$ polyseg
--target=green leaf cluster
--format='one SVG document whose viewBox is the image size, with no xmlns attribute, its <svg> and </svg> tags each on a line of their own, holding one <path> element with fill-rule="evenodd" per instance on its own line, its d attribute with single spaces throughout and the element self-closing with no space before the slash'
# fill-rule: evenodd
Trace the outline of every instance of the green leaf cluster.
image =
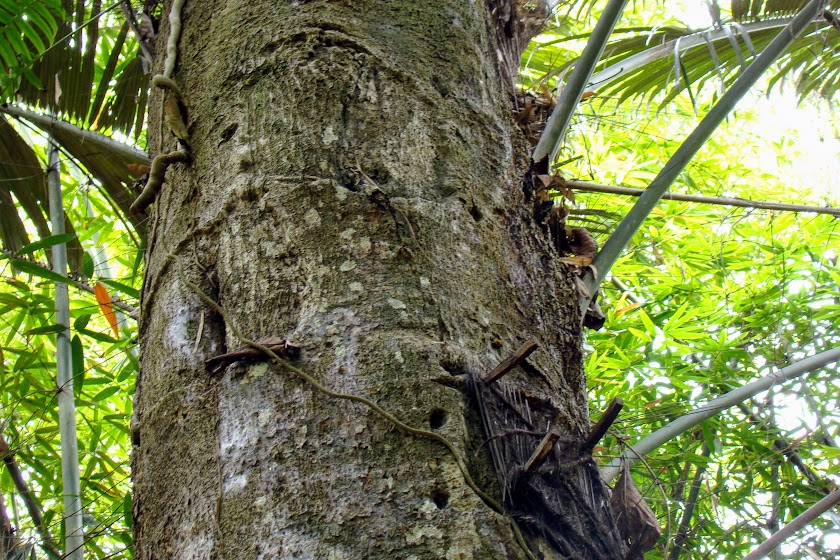
<svg viewBox="0 0 840 560">
<path fill-rule="evenodd" d="M 840 222 L 836 217 L 663 201 L 646 221 L 602 288 L 599 301 L 607 316 L 605 329 L 588 335 L 587 371 L 594 417 L 615 397 L 622 397 L 626 406 L 604 443 L 603 462 L 625 451 L 628 445 L 712 399 L 789 363 L 840 345 L 840 274 L 836 265 L 840 246 Z M 768 521 L 777 529 L 820 499 L 834 484 L 840 463 L 834 449 L 840 435 L 838 368 L 835 364 L 706 421 L 700 428 L 668 443 L 631 470 L 666 531 L 650 558 L 673 558 L 675 541 L 681 543 L 679 558 L 742 557 L 768 536 Z M 564 176 L 644 188 L 687 134 L 694 120 L 691 100 L 683 97 L 656 115 L 610 103 L 584 107 L 567 140 L 563 156 L 573 161 L 562 169 Z M 811 193 L 815 182 L 832 182 L 831 175 L 818 175 L 795 181 L 797 157 L 793 145 L 820 141 L 788 132 L 784 143 L 749 132 L 761 114 L 745 108 L 717 132 L 673 186 L 675 192 L 837 206 L 837 195 L 822 200 Z M 571 217 L 604 239 L 635 200 L 612 195 L 576 193 Z M 784 549 L 785 558 L 809 558 L 810 553 L 829 557 L 834 553 L 825 535 L 835 533 L 830 519 L 820 519 L 795 544 Z M 699 486 L 696 502 L 689 493 L 695 478 Z M 687 510 L 691 512 L 684 528 L 679 525 Z M 758 163 L 770 160 L 775 166 L 765 169 Z"/>
</svg>

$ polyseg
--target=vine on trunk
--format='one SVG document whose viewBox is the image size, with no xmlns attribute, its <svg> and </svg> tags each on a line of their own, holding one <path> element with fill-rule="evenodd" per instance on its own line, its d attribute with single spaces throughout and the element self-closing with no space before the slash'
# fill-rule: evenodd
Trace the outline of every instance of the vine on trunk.
<svg viewBox="0 0 840 560">
<path fill-rule="evenodd" d="M 178 54 L 178 42 L 181 30 L 181 13 L 185 0 L 173 0 L 169 17 L 170 29 L 163 73 L 154 76 L 151 84 L 165 90 L 164 119 L 170 131 L 178 140 L 178 150 L 161 154 L 154 158 L 145 187 L 129 209 L 133 212 L 140 213 L 153 203 L 164 181 L 166 171 L 169 165 L 176 162 L 189 163 L 191 159 L 190 141 L 187 126 L 188 115 L 186 101 L 179 87 L 172 78 Z"/>
<path fill-rule="evenodd" d="M 473 479 L 461 454 L 450 441 L 437 433 L 412 427 L 405 423 L 370 399 L 359 395 L 334 391 L 320 384 L 314 377 L 283 359 L 270 347 L 244 337 L 239 330 L 229 319 L 224 309 L 197 285 L 186 278 L 180 265 L 176 265 L 176 272 L 182 283 L 190 289 L 204 302 L 220 314 L 227 327 L 243 344 L 258 349 L 272 361 L 312 387 L 318 392 L 331 398 L 360 403 L 402 431 L 414 436 L 439 442 L 451 453 L 464 477 L 465 482 L 482 501 L 496 513 L 503 516 L 509 525 L 516 541 L 529 560 L 538 560 L 530 550 L 517 524 L 501 504 L 482 490 Z"/>
</svg>

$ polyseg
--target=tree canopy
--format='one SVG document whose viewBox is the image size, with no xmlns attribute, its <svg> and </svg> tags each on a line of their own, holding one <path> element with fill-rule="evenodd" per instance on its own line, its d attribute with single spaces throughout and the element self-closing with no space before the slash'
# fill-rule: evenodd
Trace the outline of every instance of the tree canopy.
<svg viewBox="0 0 840 560">
<path fill-rule="evenodd" d="M 62 488 L 56 396 L 54 282 L 68 283 L 70 289 L 73 385 L 76 396 L 86 545 L 95 557 L 132 558 L 129 467 L 131 400 L 138 364 L 135 347 L 146 215 L 129 209 L 150 162 L 144 147 L 146 105 L 150 70 L 153 30 L 161 7 L 151 1 L 138 11 L 127 3 L 0 0 L 0 94 L 5 102 L 0 111 L 0 325 L 0 454 L 7 465 L 0 473 L 0 534 L 11 554 L 48 557 L 61 537 Z M 675 193 L 814 206 L 811 213 L 674 200 L 660 202 L 608 276 L 598 301 L 606 316 L 605 328 L 588 333 L 586 370 L 594 419 L 615 396 L 626 406 L 595 455 L 604 464 L 650 432 L 719 395 L 799 359 L 837 346 L 840 339 L 839 213 L 819 213 L 819 208 L 839 205 L 840 123 L 830 106 L 839 84 L 840 2 L 832 1 L 753 93 L 703 147 L 670 190 Z M 632 196 L 597 191 L 598 185 L 645 188 L 721 93 L 804 3 L 799 1 L 733 2 L 725 6 L 713 1 L 707 28 L 691 28 L 665 3 L 645 3 L 628 7 L 580 104 L 554 166 L 551 195 L 568 211 L 568 224 L 587 228 L 602 245 L 632 204 Z M 840 466 L 837 368 L 833 365 L 771 390 L 723 413 L 668 443 L 631 469 L 633 476 L 663 527 L 663 536 L 648 558 L 739 558 L 836 487 Z M 512 115 L 536 138 L 603 4 L 586 1 L 559 5 L 523 58 Z M 830 557 L 840 549 L 838 526 L 829 515 L 812 524 L 783 549 L 785 558 Z M 46 195 L 47 145 L 59 145 L 67 236 L 51 236 Z M 64 241 L 71 251 L 68 278 L 50 271 L 51 248 Z M 799 115 L 795 125 L 781 127 L 780 104 Z M 774 127 L 768 129 L 767 114 L 776 111 Z"/>
</svg>

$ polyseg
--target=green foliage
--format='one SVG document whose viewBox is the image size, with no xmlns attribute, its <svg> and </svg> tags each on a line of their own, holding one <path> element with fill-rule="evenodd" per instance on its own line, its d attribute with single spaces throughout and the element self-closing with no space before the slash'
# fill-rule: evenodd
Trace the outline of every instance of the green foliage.
<svg viewBox="0 0 840 560">
<path fill-rule="evenodd" d="M 79 126 L 52 130 L 53 140 L 83 164 L 104 194 L 104 201 L 119 208 L 119 214 L 132 221 L 142 237 L 141 217 L 127 212 L 133 193 L 130 185 L 143 173 L 130 167 L 147 164 L 146 158 L 130 158 L 106 144 L 91 142 L 93 128 L 104 138 L 116 132 L 133 133 L 136 139 L 142 134 L 148 85 L 141 60 L 136 55 L 138 41 L 128 33 L 130 25 L 117 20 L 110 11 L 120 3 L 102 9 L 100 2 L 66 4 L 75 8 L 66 12 L 60 0 L 0 0 L 0 89 L 1 113 L 31 119 L 11 123 L 5 115 L 0 115 L 0 192 L 0 248 L 13 251 L 30 242 L 32 233 L 23 222 L 29 220 L 35 227 L 40 238 L 48 234 L 44 173 L 39 163 L 40 127 L 51 129 L 52 116 Z M 81 248 L 75 241 L 70 250 L 70 260 L 73 270 L 80 271 Z M 73 233 L 73 224 L 67 222 L 67 231 Z M 29 114 L 43 117 L 34 120 Z"/>
<path fill-rule="evenodd" d="M 61 328 L 54 324 L 53 281 L 61 279 L 48 267 L 46 250 L 56 243 L 69 240 L 70 235 L 45 237 L 0 260 L 0 411 L 2 433 L 44 513 L 44 523 L 56 541 L 60 532 L 62 490 L 55 374 L 55 333 Z M 128 453 L 130 448 L 129 422 L 137 363 L 135 343 L 136 323 L 119 310 L 120 337 L 116 339 L 94 296 L 70 280 L 72 367 L 76 400 L 87 550 L 93 558 L 130 558 L 132 539 L 125 509 L 130 500 Z M 77 172 L 63 174 L 65 201 L 69 217 L 76 224 L 85 252 L 102 265 L 91 280 L 106 283 L 111 295 L 136 306 L 140 276 L 133 268 L 135 247 L 126 244 L 124 224 L 112 218 L 110 206 L 105 205 L 106 216 L 92 208 L 103 203 L 90 204 L 99 192 L 84 185 Z M 5 470 L 0 476 L 0 491 L 8 508 L 13 505 L 20 512 L 27 511 Z M 16 535 L 26 543 L 41 543 L 32 521 L 22 518 Z"/>
<path fill-rule="evenodd" d="M 837 346 L 840 341 L 840 279 L 836 266 L 840 244 L 840 221 L 830 216 L 786 213 L 664 201 L 654 210 L 604 285 L 600 302 L 607 316 L 606 329 L 589 335 L 587 366 L 593 411 L 603 410 L 613 397 L 621 397 L 627 405 L 605 442 L 604 463 L 644 436 L 711 399 L 803 357 Z M 822 497 L 840 463 L 829 443 L 838 440 L 838 366 L 831 366 L 708 421 L 699 429 L 667 444 L 631 471 L 666 530 L 658 546 L 647 558 L 670 557 L 693 477 L 702 466 L 700 493 L 679 558 L 740 557 L 766 538 L 769 518 L 783 525 Z M 838 204 L 837 196 L 822 200 L 813 193 L 816 185 L 837 182 L 830 174 L 796 177 L 804 152 L 821 148 L 813 136 L 787 131 L 784 142 L 752 133 L 760 112 L 741 111 L 708 142 L 672 190 L 679 192 L 815 204 Z M 689 99 L 681 99 L 658 115 L 607 104 L 585 105 L 561 155 L 574 161 L 561 170 L 566 177 L 644 188 L 691 129 L 695 120 Z M 823 535 L 837 532 L 829 519 L 817 521 L 795 547 L 785 548 L 784 558 L 808 558 L 808 549 L 829 558 L 833 551 Z M 573 213 L 584 210 L 598 216 L 622 216 L 635 200 L 600 194 L 576 193 Z M 604 240 L 618 220 L 601 217 L 598 224 L 583 223 Z M 827 151 L 840 143 L 835 132 Z M 783 455 L 792 450 L 795 460 Z"/>
<path fill-rule="evenodd" d="M 705 29 L 695 29 L 674 20 L 663 19 L 663 8 L 659 6 L 643 6 L 626 15 L 606 49 L 598 70 L 590 82 L 589 91 L 598 94 L 599 98 L 615 100 L 646 99 L 663 108 L 684 92 L 691 98 L 709 98 L 732 83 L 753 57 L 765 47 L 807 2 L 801 0 L 782 2 L 733 2 L 730 10 L 717 8 L 718 21 Z M 802 99 L 813 92 L 830 99 L 837 93 L 840 83 L 838 76 L 840 69 L 836 54 L 840 49 L 840 33 L 829 19 L 840 10 L 840 0 L 826 2 L 830 16 L 821 18 L 799 38 L 779 60 L 777 67 L 771 74 L 770 87 L 790 81 Z M 570 70 L 580 49 L 574 46 L 587 37 L 591 25 L 576 28 L 572 34 L 564 29 L 565 23 L 549 28 L 545 35 L 535 43 L 525 57 L 525 83 L 531 87 L 538 82 L 557 87 Z"/>
</svg>

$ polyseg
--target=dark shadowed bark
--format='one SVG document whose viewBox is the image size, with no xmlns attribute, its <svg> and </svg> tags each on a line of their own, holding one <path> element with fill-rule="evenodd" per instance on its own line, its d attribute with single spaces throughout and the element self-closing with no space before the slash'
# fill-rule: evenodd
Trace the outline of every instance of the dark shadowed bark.
<svg viewBox="0 0 840 560">
<path fill-rule="evenodd" d="M 624 554 L 603 507 L 607 498 L 593 465 L 574 448 L 589 432 L 579 313 L 570 272 L 556 260 L 526 181 L 530 154 L 511 116 L 505 81 L 505 47 L 498 41 L 499 11 L 477 0 L 354 1 L 187 1 L 175 79 L 187 97 L 193 163 L 170 166 L 159 198 L 151 208 L 141 330 L 142 366 L 133 419 L 136 555 L 140 559 L 273 558 L 527 558 L 508 515 L 499 514 L 468 485 L 451 452 L 439 442 L 407 433 L 361 404 L 325 396 L 281 366 L 264 359 L 242 359 L 213 375 L 203 361 L 241 346 L 231 328 L 254 340 L 273 335 L 301 346 L 296 365 L 331 390 L 368 397 L 412 427 L 440 433 L 463 455 L 477 484 L 497 501 L 503 500 L 477 404 L 467 387 L 533 336 L 540 348 L 497 385 L 538 412 L 530 421 L 534 432 L 545 431 L 549 421 L 563 434 L 557 452 L 533 478 L 511 471 L 512 489 L 503 496 L 537 557 L 619 558 Z M 160 92 L 151 102 L 150 145 L 155 155 L 175 147 L 162 122 Z M 225 309 L 228 323 L 186 284 L 195 283 Z M 525 452 L 535 436 L 514 443 Z M 164 17 L 159 52 L 169 28 Z"/>
</svg>

